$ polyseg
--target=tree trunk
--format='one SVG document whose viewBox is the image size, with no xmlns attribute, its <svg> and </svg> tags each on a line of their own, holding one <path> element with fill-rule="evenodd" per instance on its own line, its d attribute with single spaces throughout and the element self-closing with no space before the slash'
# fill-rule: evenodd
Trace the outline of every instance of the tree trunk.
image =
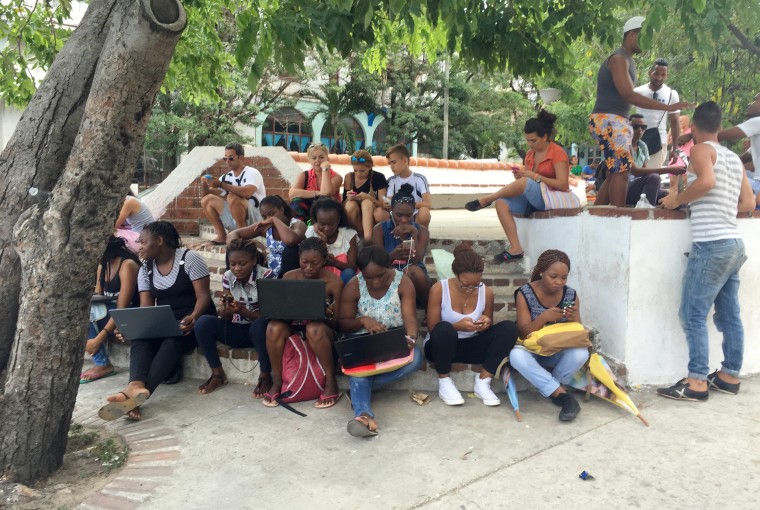
<svg viewBox="0 0 760 510">
<path fill-rule="evenodd" d="M 0 396 L 0 471 L 12 479 L 27 483 L 46 477 L 61 465 L 66 445 L 66 436 L 75 402 L 83 356 L 84 338 L 96 266 L 121 205 L 142 146 L 151 108 L 186 20 L 182 5 L 176 0 L 120 0 L 113 13 L 74 145 L 62 175 L 47 198 L 21 213 L 13 231 L 15 248 L 20 258 L 22 271 L 20 304 L 13 349 L 7 371 L 4 395 Z M 87 53 L 91 49 L 83 46 L 79 50 Z"/>
<path fill-rule="evenodd" d="M 35 96 L 26 109 L 11 139 L 0 157 L 0 181 L 5 184 L 0 189 L 0 256 L 0 361 L 0 381 L 2 381 L 15 332 L 21 284 L 21 274 L 18 257 L 12 245 L 12 229 L 22 211 L 34 203 L 27 193 L 31 186 L 43 190 L 51 190 L 60 177 L 70 153 L 81 122 L 86 100 L 101 50 L 107 34 L 108 22 L 117 0 L 93 0 L 79 26 L 70 37 L 50 68 Z"/>
</svg>

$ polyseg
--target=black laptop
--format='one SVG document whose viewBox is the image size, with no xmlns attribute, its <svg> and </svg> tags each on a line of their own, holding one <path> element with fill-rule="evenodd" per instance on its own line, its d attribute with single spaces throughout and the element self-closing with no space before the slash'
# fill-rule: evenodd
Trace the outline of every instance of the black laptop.
<svg viewBox="0 0 760 510">
<path fill-rule="evenodd" d="M 179 327 L 179 322 L 174 315 L 170 306 L 163 305 L 161 306 L 153 306 L 133 308 L 112 309 L 109 313 L 114 320 L 117 328 L 126 340 L 138 340 L 142 339 L 175 337 L 185 335 Z"/>
<path fill-rule="evenodd" d="M 261 317 L 272 319 L 291 320 L 324 320 L 326 316 L 326 292 L 324 280 L 312 280 L 257 279 L 258 297 Z"/>
<path fill-rule="evenodd" d="M 400 358 L 409 354 L 409 349 L 404 327 L 398 327 L 380 333 L 360 335 L 342 339 L 335 342 L 335 347 L 339 356 L 341 364 L 344 368 L 351 368 Z"/>
</svg>

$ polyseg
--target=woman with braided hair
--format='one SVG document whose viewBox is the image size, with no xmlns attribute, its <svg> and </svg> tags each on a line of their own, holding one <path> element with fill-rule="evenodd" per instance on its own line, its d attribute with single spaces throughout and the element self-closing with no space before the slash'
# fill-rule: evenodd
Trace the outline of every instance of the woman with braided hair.
<svg viewBox="0 0 760 510">
<path fill-rule="evenodd" d="M 273 272 L 265 266 L 266 258 L 263 247 L 253 240 L 233 239 L 227 248 L 230 269 L 225 272 L 222 282 L 223 291 L 218 316 L 205 315 L 199 318 L 195 327 L 197 341 L 212 371 L 208 380 L 198 388 L 199 394 L 207 394 L 228 383 L 217 350 L 217 341 L 234 348 L 256 348 L 260 365 L 260 374 L 257 385 L 253 391 L 253 398 L 262 398 L 272 385 L 271 368 L 266 349 L 266 330 L 269 320 L 260 317 L 256 281 L 260 279 L 273 277 Z"/>
<path fill-rule="evenodd" d="M 549 325 L 560 322 L 581 322 L 579 301 L 576 291 L 566 285 L 571 263 L 567 255 L 559 250 L 547 250 L 540 255 L 531 275 L 530 282 L 520 287 L 515 293 L 517 313 L 517 326 L 520 338 L 525 338 L 531 333 Z M 573 396 L 564 389 L 562 385 L 569 382 L 575 372 L 585 364 L 589 356 L 588 349 L 584 347 L 568 348 L 550 356 L 541 356 L 518 345 L 510 353 L 509 357 L 511 366 L 536 387 L 544 397 L 550 397 L 553 403 L 561 408 L 559 415 L 560 421 L 572 421 L 580 410 L 580 406 Z"/>
</svg>

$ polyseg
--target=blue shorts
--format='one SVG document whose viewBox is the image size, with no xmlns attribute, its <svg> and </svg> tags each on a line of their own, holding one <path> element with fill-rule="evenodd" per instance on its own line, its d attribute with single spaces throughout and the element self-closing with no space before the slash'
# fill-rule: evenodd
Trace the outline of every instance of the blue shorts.
<svg viewBox="0 0 760 510">
<path fill-rule="evenodd" d="M 541 211 L 545 210 L 545 205 L 541 191 L 540 184 L 531 179 L 527 179 L 527 183 L 525 191 L 520 195 L 516 197 L 506 198 L 500 199 L 505 201 L 509 206 L 510 211 L 514 214 L 524 215 L 528 215 L 536 211 Z"/>
<path fill-rule="evenodd" d="M 748 178 L 749 182 L 751 185 L 754 194 L 757 195 L 760 191 L 760 180 L 758 180 L 754 178 Z"/>
</svg>

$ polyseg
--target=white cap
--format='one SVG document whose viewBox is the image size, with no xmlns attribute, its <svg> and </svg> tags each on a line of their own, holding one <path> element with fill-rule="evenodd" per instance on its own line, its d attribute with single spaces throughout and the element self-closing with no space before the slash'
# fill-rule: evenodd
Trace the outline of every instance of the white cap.
<svg viewBox="0 0 760 510">
<path fill-rule="evenodd" d="M 645 21 L 645 17 L 641 16 L 636 16 L 629 19 L 625 24 L 623 28 L 623 34 L 624 34 L 632 30 L 641 29 L 644 21 Z"/>
</svg>

